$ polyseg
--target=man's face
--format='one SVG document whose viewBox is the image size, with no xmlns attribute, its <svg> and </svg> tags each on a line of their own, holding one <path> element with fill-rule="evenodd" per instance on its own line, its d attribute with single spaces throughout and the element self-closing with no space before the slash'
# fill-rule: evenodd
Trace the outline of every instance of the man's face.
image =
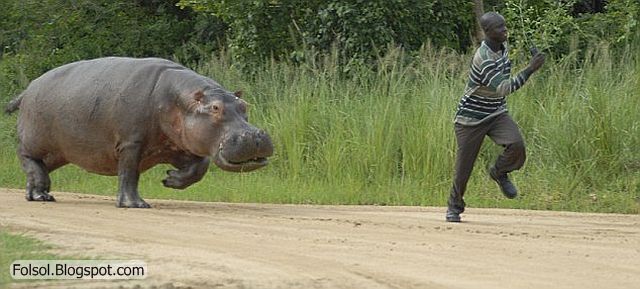
<svg viewBox="0 0 640 289">
<path fill-rule="evenodd" d="M 495 16 L 497 17 L 492 17 L 489 21 L 485 31 L 485 35 L 490 39 L 495 42 L 501 43 L 506 41 L 508 36 L 508 32 L 504 18 L 500 16 Z"/>
</svg>

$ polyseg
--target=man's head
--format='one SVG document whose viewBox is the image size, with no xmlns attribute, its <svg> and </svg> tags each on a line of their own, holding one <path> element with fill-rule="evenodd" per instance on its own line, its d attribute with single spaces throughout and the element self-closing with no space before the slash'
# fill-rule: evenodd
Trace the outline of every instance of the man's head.
<svg viewBox="0 0 640 289">
<path fill-rule="evenodd" d="M 508 33 L 504 17 L 498 13 L 494 12 L 488 12 L 481 16 L 480 20 L 480 24 L 484 32 L 486 37 L 490 40 L 494 42 L 501 43 L 507 41 Z"/>
</svg>

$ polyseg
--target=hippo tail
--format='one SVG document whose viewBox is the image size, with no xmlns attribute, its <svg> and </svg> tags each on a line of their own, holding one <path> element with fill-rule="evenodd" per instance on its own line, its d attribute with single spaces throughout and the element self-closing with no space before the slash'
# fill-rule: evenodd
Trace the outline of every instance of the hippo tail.
<svg viewBox="0 0 640 289">
<path fill-rule="evenodd" d="M 22 94 L 20 95 L 9 102 L 5 108 L 5 112 L 6 114 L 10 114 L 18 110 L 20 105 L 23 98 L 23 96 Z"/>
</svg>

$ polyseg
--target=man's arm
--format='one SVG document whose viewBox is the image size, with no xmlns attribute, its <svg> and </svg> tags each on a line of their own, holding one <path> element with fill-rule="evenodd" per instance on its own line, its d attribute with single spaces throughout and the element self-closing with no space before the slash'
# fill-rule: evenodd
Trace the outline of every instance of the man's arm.
<svg viewBox="0 0 640 289">
<path fill-rule="evenodd" d="M 494 61 L 484 61 L 481 66 L 481 67 L 477 72 L 483 72 L 481 77 L 477 78 L 481 85 L 488 87 L 494 90 L 498 96 L 503 97 L 521 88 L 531 75 L 539 69 L 543 64 L 545 60 L 544 54 L 538 53 L 533 57 L 528 66 L 513 77 L 508 73 L 503 73 L 504 70 L 502 66 Z"/>
</svg>

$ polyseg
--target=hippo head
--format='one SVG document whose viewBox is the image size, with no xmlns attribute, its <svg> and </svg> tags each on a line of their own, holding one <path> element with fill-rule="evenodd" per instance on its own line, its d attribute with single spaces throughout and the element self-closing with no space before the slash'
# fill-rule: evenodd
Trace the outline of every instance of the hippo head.
<svg viewBox="0 0 640 289">
<path fill-rule="evenodd" d="M 268 164 L 267 158 L 273 154 L 273 145 L 267 133 L 255 127 L 248 122 L 247 111 L 247 104 L 241 97 L 241 92 L 232 93 L 218 87 L 207 89 L 199 90 L 180 97 L 181 106 L 177 108 L 179 116 L 172 121 L 180 123 L 172 127 L 179 127 L 179 136 L 180 142 L 189 152 L 199 156 L 209 156 L 217 166 L 226 171 L 243 172 L 255 170 Z"/>
</svg>

